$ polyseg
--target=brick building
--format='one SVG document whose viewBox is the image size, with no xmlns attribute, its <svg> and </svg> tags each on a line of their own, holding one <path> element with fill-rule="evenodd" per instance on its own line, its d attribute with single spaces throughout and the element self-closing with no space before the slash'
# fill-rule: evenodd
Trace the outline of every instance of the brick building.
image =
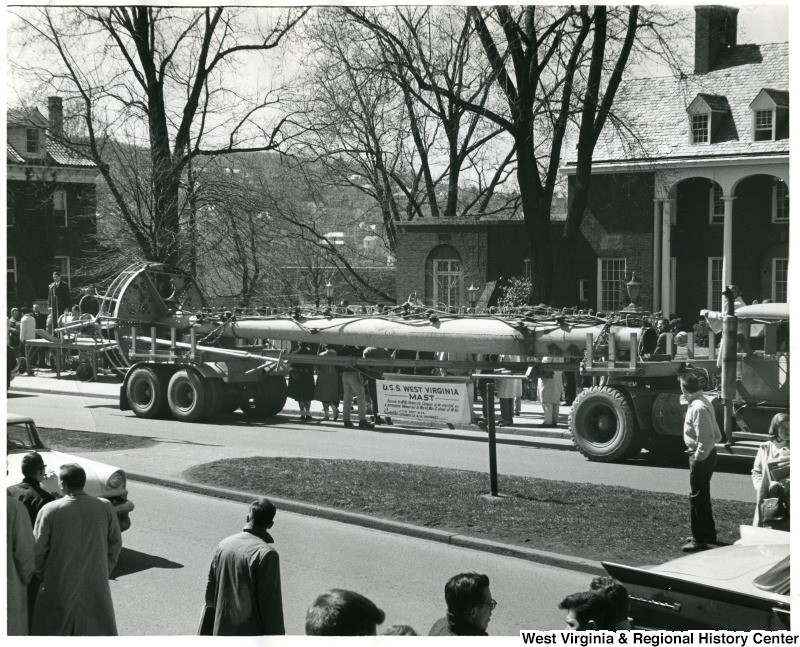
<svg viewBox="0 0 800 647">
<path fill-rule="evenodd" d="M 72 278 L 83 259 L 93 254 L 95 249 L 96 213 L 95 181 L 97 170 L 93 162 L 70 150 L 55 139 L 63 126 L 62 103 L 59 97 L 49 97 L 47 120 L 37 108 L 7 110 L 7 303 L 9 307 L 46 299 L 48 286 L 53 271 L 57 269 L 72 288 Z"/>
<path fill-rule="evenodd" d="M 789 96 L 788 43 L 764 44 L 737 44 L 737 8 L 717 6 L 695 7 L 695 44 L 694 73 L 680 78 L 633 79 L 621 85 L 614 111 L 629 123 L 637 141 L 628 141 L 612 128 L 606 128 L 595 150 L 589 214 L 582 230 L 596 257 L 595 282 L 598 308 L 604 309 L 620 278 L 635 272 L 642 284 L 640 304 L 682 318 L 687 325 L 697 319 L 700 308 L 720 309 L 723 285 L 737 283 L 746 300 L 788 300 L 789 220 Z M 574 165 L 567 163 L 565 172 L 574 173 Z"/>
<path fill-rule="evenodd" d="M 633 271 L 642 284 L 639 305 L 682 318 L 687 326 L 697 319 L 701 308 L 720 309 L 722 285 L 736 282 L 747 299 L 786 301 L 788 292 L 789 152 L 788 125 L 788 44 L 736 45 L 737 9 L 718 6 L 695 7 L 695 65 L 694 74 L 625 81 L 620 87 L 614 109 L 617 116 L 627 121 L 634 140 L 607 126 L 595 150 L 591 193 L 576 257 L 579 279 L 573 289 L 571 301 L 601 310 L 617 309 L 627 304 L 624 285 Z M 480 288 L 503 275 L 521 276 L 526 273 L 527 241 L 521 221 L 431 221 L 400 224 L 397 254 L 399 299 L 414 291 L 428 302 L 467 304 L 470 283 Z M 553 222 L 552 240 L 559 241 L 561 223 Z M 569 178 L 574 172 L 574 161 L 568 160 L 563 170 Z"/>
</svg>

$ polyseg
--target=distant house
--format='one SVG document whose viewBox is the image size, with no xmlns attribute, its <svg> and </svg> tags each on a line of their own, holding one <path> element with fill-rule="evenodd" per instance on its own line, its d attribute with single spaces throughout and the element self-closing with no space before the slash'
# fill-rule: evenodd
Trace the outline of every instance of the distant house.
<svg viewBox="0 0 800 647">
<path fill-rule="evenodd" d="M 754 45 L 737 43 L 737 8 L 698 5 L 695 9 L 695 44 L 694 75 L 630 80 L 621 85 L 613 110 L 626 121 L 636 140 L 627 139 L 611 128 L 606 128 L 595 150 L 590 201 L 582 232 L 591 247 L 595 261 L 593 276 L 589 276 L 598 309 L 616 308 L 621 302 L 620 284 L 634 272 L 642 284 L 640 305 L 682 318 L 686 326 L 697 319 L 700 308 L 720 309 L 722 286 L 735 283 L 749 304 L 753 299 L 787 301 L 789 281 L 789 43 Z M 566 163 L 565 173 L 574 174 L 574 163 Z"/>
<path fill-rule="evenodd" d="M 9 307 L 46 299 L 52 272 L 58 269 L 69 285 L 81 262 L 95 252 L 96 208 L 95 181 L 97 170 L 95 164 L 57 141 L 63 125 L 62 103 L 60 97 L 49 97 L 47 120 L 37 108 L 7 110 L 7 303 Z"/>
<path fill-rule="evenodd" d="M 699 318 L 700 308 L 720 309 L 723 285 L 736 283 L 748 299 L 786 301 L 788 292 L 789 174 L 789 102 L 788 43 L 737 46 L 737 9 L 719 6 L 695 7 L 695 65 L 694 74 L 624 81 L 619 90 L 613 111 L 626 122 L 627 138 L 610 125 L 605 128 L 595 150 L 591 191 L 574 264 L 579 278 L 569 289 L 572 303 L 605 311 L 624 307 L 628 302 L 624 284 L 634 272 L 642 285 L 638 302 L 644 308 L 683 318 L 686 327 Z M 523 276 L 529 272 L 527 235 L 521 221 L 423 219 L 398 225 L 397 264 L 398 299 L 413 291 L 428 304 L 465 305 L 469 300 L 468 287 L 480 288 L 504 276 Z M 555 216 L 550 237 L 557 245 L 562 225 Z M 572 181 L 575 160 L 567 160 L 562 170 Z M 554 215 L 564 210 L 554 205 Z"/>
</svg>

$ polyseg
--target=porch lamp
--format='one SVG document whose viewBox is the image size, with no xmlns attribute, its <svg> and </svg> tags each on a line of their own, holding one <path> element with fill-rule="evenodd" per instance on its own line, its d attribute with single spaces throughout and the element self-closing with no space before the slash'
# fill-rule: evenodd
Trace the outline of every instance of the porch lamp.
<svg viewBox="0 0 800 647">
<path fill-rule="evenodd" d="M 473 285 L 475 284 L 472 282 L 468 290 L 471 307 L 475 309 L 476 303 L 476 299 L 477 293 L 479 289 Z"/>
<path fill-rule="evenodd" d="M 332 305 L 333 293 L 333 287 L 330 281 L 328 281 L 325 286 L 327 302 L 329 309 Z"/>
<path fill-rule="evenodd" d="M 638 311 L 639 309 L 636 303 L 640 292 L 641 284 L 636 277 L 635 272 L 632 272 L 630 281 L 626 283 L 627 292 L 631 302 L 625 309 L 627 311 Z"/>
</svg>

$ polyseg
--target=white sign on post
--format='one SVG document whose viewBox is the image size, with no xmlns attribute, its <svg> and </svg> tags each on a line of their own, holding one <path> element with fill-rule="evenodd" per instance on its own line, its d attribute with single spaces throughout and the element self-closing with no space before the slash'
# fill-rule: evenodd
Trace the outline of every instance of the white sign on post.
<svg viewBox="0 0 800 647">
<path fill-rule="evenodd" d="M 381 415 L 430 422 L 459 423 L 470 423 L 472 419 L 471 405 L 468 391 L 469 385 L 464 381 L 412 381 L 401 379 L 385 379 L 377 381 L 378 407 Z"/>
</svg>

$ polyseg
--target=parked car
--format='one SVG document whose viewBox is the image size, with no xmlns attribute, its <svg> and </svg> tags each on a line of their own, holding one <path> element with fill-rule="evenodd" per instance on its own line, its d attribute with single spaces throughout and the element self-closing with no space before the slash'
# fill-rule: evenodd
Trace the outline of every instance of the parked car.
<svg viewBox="0 0 800 647">
<path fill-rule="evenodd" d="M 21 470 L 22 457 L 28 452 L 35 451 L 42 455 L 46 466 L 46 478 L 40 483 L 43 489 L 61 497 L 57 473 L 60 466 L 69 463 L 77 463 L 85 470 L 87 478 L 85 489 L 87 494 L 109 500 L 112 504 L 117 515 L 121 530 L 126 531 L 131 525 L 129 514 L 135 506 L 128 498 L 125 472 L 119 468 L 81 457 L 54 451 L 46 447 L 41 440 L 33 420 L 29 417 L 8 412 L 7 417 L 7 484 L 11 485 L 21 482 L 23 476 Z"/>
<path fill-rule="evenodd" d="M 790 532 L 741 525 L 741 538 L 732 545 L 699 552 L 667 562 L 658 566 L 639 568 L 604 562 L 603 566 L 610 575 L 624 584 L 630 596 L 630 614 L 637 629 L 689 630 L 720 629 L 743 631 L 756 630 L 788 630 L 790 611 Z"/>
</svg>

